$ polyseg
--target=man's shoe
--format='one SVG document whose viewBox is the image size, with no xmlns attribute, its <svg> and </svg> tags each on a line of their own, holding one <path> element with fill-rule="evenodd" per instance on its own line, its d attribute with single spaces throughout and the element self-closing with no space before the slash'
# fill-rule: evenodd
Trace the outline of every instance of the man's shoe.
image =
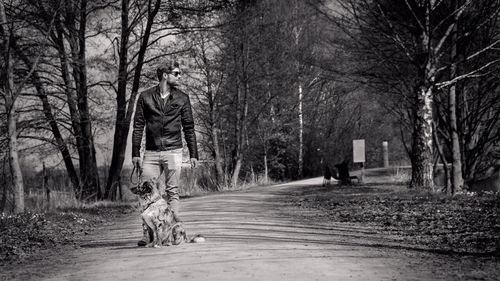
<svg viewBox="0 0 500 281">
<path fill-rule="evenodd" d="M 137 242 L 137 244 L 139 247 L 143 247 L 147 245 L 148 241 L 147 243 L 144 239 L 141 239 L 141 240 Z"/>
</svg>

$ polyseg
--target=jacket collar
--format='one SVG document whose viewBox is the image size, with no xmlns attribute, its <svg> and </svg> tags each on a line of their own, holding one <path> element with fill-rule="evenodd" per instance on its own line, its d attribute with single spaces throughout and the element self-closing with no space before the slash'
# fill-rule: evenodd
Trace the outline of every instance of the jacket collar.
<svg viewBox="0 0 500 281">
<path fill-rule="evenodd" d="M 178 91 L 179 90 L 175 87 L 171 87 L 171 92 L 169 98 L 171 100 L 172 100 Z M 156 91 L 155 92 L 158 98 L 161 98 L 160 89 L 159 83 L 156 87 Z"/>
</svg>

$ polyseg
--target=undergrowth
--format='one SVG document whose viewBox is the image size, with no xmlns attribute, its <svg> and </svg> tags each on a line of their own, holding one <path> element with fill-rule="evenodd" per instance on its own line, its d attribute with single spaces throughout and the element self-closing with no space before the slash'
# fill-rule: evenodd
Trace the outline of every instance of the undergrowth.
<svg viewBox="0 0 500 281">
<path fill-rule="evenodd" d="M 2 214 L 0 217 L 0 264 L 4 264 L 12 261 L 20 261 L 33 255 L 42 250 L 51 249 L 71 245 L 77 246 L 77 240 L 83 236 L 87 235 L 98 225 L 106 222 L 121 214 L 133 211 L 134 207 L 130 204 L 120 204 L 105 202 L 99 202 L 89 205 L 83 205 L 79 207 L 75 207 L 59 209 L 49 212 L 27 212 L 16 215 L 10 215 Z"/>
<path fill-rule="evenodd" d="M 378 227 L 385 233 L 398 236 L 406 243 L 422 246 L 433 250 L 449 252 L 500 256 L 500 196 L 492 194 L 480 195 L 471 195 L 465 194 L 453 196 L 421 192 L 410 191 L 381 185 L 382 186 L 355 186 L 319 188 L 314 191 L 310 189 L 299 197 L 297 204 L 302 208 L 318 209 L 325 213 L 329 221 L 356 223 Z"/>
</svg>

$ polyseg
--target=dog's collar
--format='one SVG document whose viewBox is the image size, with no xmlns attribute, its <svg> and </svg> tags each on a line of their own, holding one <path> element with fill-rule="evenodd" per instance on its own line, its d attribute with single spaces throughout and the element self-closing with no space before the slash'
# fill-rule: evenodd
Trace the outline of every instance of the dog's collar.
<svg viewBox="0 0 500 281">
<path fill-rule="evenodd" d="M 146 205 L 144 209 L 150 208 L 148 207 L 150 206 L 158 201 L 162 198 L 162 196 L 158 194 L 155 194 L 156 196 L 152 198 L 150 202 Z"/>
</svg>

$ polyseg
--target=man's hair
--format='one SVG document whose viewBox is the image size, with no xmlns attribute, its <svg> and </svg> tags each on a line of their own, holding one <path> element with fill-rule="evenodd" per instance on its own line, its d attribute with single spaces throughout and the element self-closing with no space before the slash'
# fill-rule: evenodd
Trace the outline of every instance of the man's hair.
<svg viewBox="0 0 500 281">
<path fill-rule="evenodd" d="M 179 63 L 176 61 L 170 61 L 164 66 L 159 67 L 157 70 L 157 74 L 158 80 L 162 81 L 162 77 L 164 73 L 170 74 L 174 68 L 179 68 Z"/>
</svg>

